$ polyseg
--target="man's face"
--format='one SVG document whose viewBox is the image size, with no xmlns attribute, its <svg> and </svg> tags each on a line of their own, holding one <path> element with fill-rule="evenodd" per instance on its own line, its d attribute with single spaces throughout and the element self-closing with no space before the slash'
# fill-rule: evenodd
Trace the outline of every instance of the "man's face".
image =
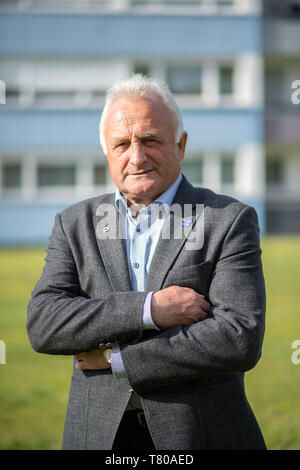
<svg viewBox="0 0 300 470">
<path fill-rule="evenodd" d="M 178 144 L 175 140 L 175 130 L 170 112 L 160 98 L 156 97 L 147 98 L 133 97 L 123 97 L 116 100 L 109 109 L 104 126 L 104 135 L 106 144 L 109 169 L 113 181 L 118 188 L 127 198 L 130 204 L 150 204 L 176 180 L 180 173 L 180 164 L 184 157 L 187 136 L 185 132 Z"/>
</svg>

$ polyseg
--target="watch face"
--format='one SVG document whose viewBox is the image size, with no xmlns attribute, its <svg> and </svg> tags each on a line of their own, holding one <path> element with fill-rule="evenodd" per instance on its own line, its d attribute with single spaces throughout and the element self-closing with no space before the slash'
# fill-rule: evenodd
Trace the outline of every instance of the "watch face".
<svg viewBox="0 0 300 470">
<path fill-rule="evenodd" d="M 111 349 L 107 349 L 105 350 L 104 350 L 103 354 L 105 358 L 108 363 L 111 363 L 111 355 L 112 351 Z"/>
</svg>

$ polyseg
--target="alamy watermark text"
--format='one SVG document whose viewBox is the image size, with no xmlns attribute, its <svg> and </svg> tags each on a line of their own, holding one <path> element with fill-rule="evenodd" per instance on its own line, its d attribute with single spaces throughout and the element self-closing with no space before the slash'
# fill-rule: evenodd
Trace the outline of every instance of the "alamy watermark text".
<svg viewBox="0 0 300 470">
<path fill-rule="evenodd" d="M 4 81 L 2 80 L 0 80 L 0 104 L 6 104 L 6 86 Z"/>
<path fill-rule="evenodd" d="M 300 102 L 300 80 L 296 80 L 292 82 L 291 88 L 295 90 L 292 94 L 291 96 L 291 100 L 293 104 L 298 105 Z"/>
<path fill-rule="evenodd" d="M 4 341 L 2 340 L 0 340 L 0 364 L 6 364 L 6 345 Z"/>
<path fill-rule="evenodd" d="M 300 364 L 300 340 L 294 340 L 291 346 L 295 351 L 292 353 L 291 358 L 292 363 L 296 365 Z"/>
</svg>

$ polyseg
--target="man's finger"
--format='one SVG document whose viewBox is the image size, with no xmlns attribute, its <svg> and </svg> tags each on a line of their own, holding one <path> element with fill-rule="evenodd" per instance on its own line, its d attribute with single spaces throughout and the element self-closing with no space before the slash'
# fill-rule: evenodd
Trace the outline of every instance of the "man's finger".
<svg viewBox="0 0 300 470">
<path fill-rule="evenodd" d="M 82 354 L 76 354 L 78 355 L 73 355 L 73 358 L 76 360 L 83 360 L 83 358 Z"/>
<path fill-rule="evenodd" d="M 87 367 L 86 366 L 83 360 L 79 360 L 78 362 L 77 360 L 75 367 L 77 367 L 75 368 L 79 370 L 83 370 Z"/>
<path fill-rule="evenodd" d="M 205 319 L 208 318 L 208 312 L 204 311 L 201 311 L 201 313 L 199 317 L 201 317 L 198 319 L 203 320 Z"/>
<path fill-rule="evenodd" d="M 209 302 L 208 302 L 204 299 L 201 303 L 201 309 L 205 311 L 206 312 L 208 312 L 210 310 L 211 306 Z"/>
<path fill-rule="evenodd" d="M 195 322 L 198 322 L 206 319 L 207 317 L 208 319 L 208 313 L 205 311 L 201 309 L 200 310 L 200 311 L 195 318 Z"/>
</svg>

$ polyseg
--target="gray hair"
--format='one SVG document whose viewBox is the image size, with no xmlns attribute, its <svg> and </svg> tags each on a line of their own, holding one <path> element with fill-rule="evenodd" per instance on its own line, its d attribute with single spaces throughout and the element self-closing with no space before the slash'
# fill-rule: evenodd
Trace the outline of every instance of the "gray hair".
<svg viewBox="0 0 300 470">
<path fill-rule="evenodd" d="M 175 138 L 177 143 L 179 142 L 184 131 L 181 113 L 177 104 L 168 86 L 156 79 L 144 76 L 140 74 L 136 74 L 131 77 L 120 81 L 116 83 L 110 88 L 107 91 L 105 105 L 102 112 L 99 125 L 100 143 L 105 154 L 107 153 L 106 143 L 104 137 L 104 123 L 109 109 L 115 100 L 122 97 L 135 95 L 139 97 L 150 97 L 155 96 L 159 97 L 169 110 L 170 111 L 175 129 Z"/>
</svg>

